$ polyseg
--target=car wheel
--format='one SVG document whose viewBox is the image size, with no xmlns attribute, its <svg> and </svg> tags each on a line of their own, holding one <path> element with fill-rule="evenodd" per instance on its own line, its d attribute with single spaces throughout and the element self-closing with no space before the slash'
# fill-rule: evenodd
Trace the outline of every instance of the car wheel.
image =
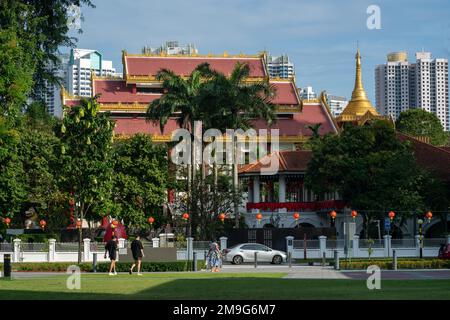
<svg viewBox="0 0 450 320">
<path fill-rule="evenodd" d="M 272 262 L 274 264 L 281 264 L 282 262 L 282 257 L 278 255 L 277 255 L 273 257 Z"/>
<path fill-rule="evenodd" d="M 232 260 L 233 264 L 237 264 L 238 265 L 243 263 L 243 258 L 240 256 L 234 256 Z"/>
</svg>

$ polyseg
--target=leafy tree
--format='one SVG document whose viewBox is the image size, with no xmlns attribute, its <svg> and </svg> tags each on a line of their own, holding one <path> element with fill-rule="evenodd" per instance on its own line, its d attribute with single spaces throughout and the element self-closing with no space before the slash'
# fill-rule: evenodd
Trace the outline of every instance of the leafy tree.
<svg viewBox="0 0 450 320">
<path fill-rule="evenodd" d="M 4 217 L 14 218 L 15 215 L 19 213 L 22 202 L 26 199 L 26 193 L 24 179 L 24 170 L 18 154 L 20 139 L 18 132 L 6 125 L 4 118 L 0 116 L 0 214 Z"/>
<path fill-rule="evenodd" d="M 86 218 L 89 222 L 107 214 L 112 209 L 111 192 L 113 185 L 113 165 L 112 148 L 114 123 L 106 113 L 99 113 L 99 106 L 95 98 L 81 99 L 80 105 L 63 109 L 65 113 L 61 127 L 57 131 L 62 143 L 60 154 L 62 161 L 60 170 L 61 174 L 60 180 L 67 195 L 72 192 L 75 200 L 79 205 L 76 211 L 79 219 Z M 79 240 L 81 249 L 81 229 Z M 82 255 L 79 251 L 79 263 Z"/>
<path fill-rule="evenodd" d="M 422 109 L 409 109 L 409 110 L 402 112 L 396 122 L 396 127 L 399 131 L 412 136 L 426 136 L 430 138 L 430 143 L 434 145 L 445 145 L 449 143 L 449 138 L 443 127 L 438 117 L 434 114 L 426 111 Z"/>
<path fill-rule="evenodd" d="M 3 0 L 0 4 L 0 29 L 11 29 L 16 33 L 19 43 L 29 42 L 28 50 L 27 52 L 35 64 L 33 75 L 34 83 L 34 94 L 38 93 L 43 90 L 47 82 L 55 83 L 58 81 L 53 73 L 54 67 L 58 66 L 59 62 L 57 56 L 59 46 L 74 46 L 76 39 L 68 35 L 69 30 L 68 19 L 69 9 L 72 5 L 79 6 L 85 5 L 89 7 L 94 7 L 90 0 Z M 17 63 L 21 63 L 26 71 L 27 59 L 25 61 L 18 59 Z"/>
<path fill-rule="evenodd" d="M 320 143 L 313 145 L 313 157 L 309 163 L 305 183 L 318 195 L 328 192 L 339 192 L 349 206 L 359 211 L 363 216 L 367 225 L 375 217 L 384 218 L 389 210 L 400 211 L 399 218 L 405 219 L 417 209 L 425 207 L 424 199 L 420 192 L 420 187 L 425 177 L 424 172 L 416 164 L 412 150 L 408 145 L 401 142 L 396 138 L 395 131 L 387 122 L 377 121 L 369 125 L 346 128 L 340 136 L 325 136 Z"/>
<path fill-rule="evenodd" d="M 166 198 L 168 180 L 166 167 L 167 165 L 167 148 L 163 145 L 159 145 L 153 144 L 149 136 L 144 134 L 138 134 L 126 139 L 122 140 L 115 143 L 114 147 L 115 169 L 113 196 L 115 202 L 120 209 L 118 217 L 124 221 L 127 226 L 138 228 L 148 227 L 147 218 L 151 216 L 155 218 L 154 228 L 161 226 L 164 218 L 161 214 L 160 208 Z"/>
<path fill-rule="evenodd" d="M 192 190 L 193 198 L 197 201 L 194 205 L 198 207 L 202 207 L 197 218 L 197 224 L 192 230 L 192 236 L 196 239 L 206 241 L 216 239 L 224 229 L 227 226 L 219 220 L 219 214 L 223 213 L 228 217 L 233 211 L 233 195 L 232 180 L 230 176 L 220 174 L 215 182 L 216 177 L 213 175 L 209 175 L 202 179 L 200 178 L 194 180 L 195 182 Z M 188 204 L 185 197 L 177 197 L 174 208 L 182 212 L 186 212 L 188 208 Z M 178 221 L 180 229 L 185 227 L 185 222 Z M 243 192 L 239 192 L 240 197 L 239 201 L 242 201 Z M 216 193 L 212 196 L 212 189 L 216 189 Z M 201 171 L 197 170 L 197 175 L 201 175 Z"/>
<path fill-rule="evenodd" d="M 14 121 L 19 114 L 22 107 L 25 104 L 27 97 L 31 90 L 33 82 L 32 80 L 34 68 L 34 63 L 31 56 L 28 52 L 27 43 L 19 40 L 15 32 L 10 29 L 0 29 L 0 115 L 4 116 L 8 116 L 7 122 Z"/>
</svg>

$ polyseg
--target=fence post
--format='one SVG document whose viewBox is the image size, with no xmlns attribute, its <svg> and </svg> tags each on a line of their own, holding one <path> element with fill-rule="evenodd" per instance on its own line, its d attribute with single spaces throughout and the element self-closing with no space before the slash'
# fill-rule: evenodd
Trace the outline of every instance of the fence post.
<svg viewBox="0 0 450 320">
<path fill-rule="evenodd" d="M 152 247 L 155 248 L 159 248 L 160 240 L 161 239 L 154 237 L 156 238 L 152 238 Z"/>
<path fill-rule="evenodd" d="M 285 237 L 286 239 L 286 251 L 289 256 L 290 253 L 292 257 L 293 251 L 293 243 L 294 237 L 292 236 L 287 236 Z"/>
<path fill-rule="evenodd" d="M 292 266 L 292 253 L 290 252 L 286 253 L 288 254 L 288 263 L 290 269 Z"/>
<path fill-rule="evenodd" d="M 254 254 L 254 267 L 257 268 L 257 251 L 255 251 Z"/>
<path fill-rule="evenodd" d="M 326 254 L 327 253 L 323 252 L 322 259 L 322 267 L 325 267 L 326 263 Z"/>
<path fill-rule="evenodd" d="M 322 257 L 325 252 L 326 255 L 326 243 L 327 237 L 323 235 L 318 237 L 319 238 L 320 252 L 320 257 Z"/>
<path fill-rule="evenodd" d="M 359 257 L 359 235 L 354 235 L 353 238 L 353 257 Z"/>
<path fill-rule="evenodd" d="M 84 240 L 83 238 L 84 246 L 84 251 L 83 256 L 84 258 L 84 262 L 88 262 L 90 259 L 90 244 L 91 240 L 89 238 L 85 238 Z"/>
<path fill-rule="evenodd" d="M 195 252 L 193 252 L 193 270 L 194 272 L 197 271 L 197 253 Z"/>
<path fill-rule="evenodd" d="M 195 239 L 191 237 L 187 237 L 186 239 L 187 243 L 187 259 L 188 261 L 193 259 L 193 239 Z"/>
<path fill-rule="evenodd" d="M 95 251 L 93 254 L 93 272 L 96 273 L 97 271 L 97 254 Z"/>
<path fill-rule="evenodd" d="M 118 250 L 125 248 L 125 239 L 121 238 L 119 238 L 118 241 Z M 117 255 L 117 261 L 119 261 L 120 257 L 120 250 Z"/>
<path fill-rule="evenodd" d="M 19 239 L 14 239 L 13 241 L 14 245 L 14 249 L 13 262 L 20 262 L 20 256 L 21 244 L 21 240 Z"/>
<path fill-rule="evenodd" d="M 393 250 L 393 270 L 397 270 L 397 257 L 396 250 Z"/>
<path fill-rule="evenodd" d="M 386 257 L 390 257 L 391 255 L 391 240 L 392 236 L 388 235 L 385 235 L 383 236 L 384 240 L 384 256 Z"/>
<path fill-rule="evenodd" d="M 220 249 L 223 250 L 223 249 L 227 249 L 227 240 L 228 238 L 224 236 L 222 237 L 220 237 Z"/>
<path fill-rule="evenodd" d="M 415 246 L 416 256 L 419 257 L 420 255 L 420 244 L 421 246 L 420 239 L 420 235 L 415 235 Z"/>
<path fill-rule="evenodd" d="M 4 271 L 3 277 L 6 278 L 11 278 L 11 255 L 9 254 L 5 254 L 3 257 L 3 262 L 4 268 L 3 273 Z M 0 274 L 1 276 L 1 271 Z"/>
<path fill-rule="evenodd" d="M 49 241 L 48 245 L 49 245 L 48 257 L 48 261 L 51 262 L 55 262 L 55 258 L 56 254 L 55 255 L 56 249 L 56 239 L 50 239 L 47 241 Z"/>
<path fill-rule="evenodd" d="M 335 250 L 334 253 L 334 268 L 335 270 L 339 270 L 340 268 L 339 254 L 338 250 Z"/>
</svg>

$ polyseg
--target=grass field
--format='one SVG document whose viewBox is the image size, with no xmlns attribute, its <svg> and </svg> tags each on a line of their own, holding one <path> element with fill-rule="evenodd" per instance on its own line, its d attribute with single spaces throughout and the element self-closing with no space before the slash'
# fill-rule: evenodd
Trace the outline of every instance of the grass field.
<svg viewBox="0 0 450 320">
<path fill-rule="evenodd" d="M 236 274 L 202 274 L 168 273 L 166 274 L 147 274 L 141 277 L 126 275 L 120 275 L 113 277 L 102 274 L 95 275 L 89 274 L 83 274 L 81 279 L 81 290 L 67 290 L 66 285 L 66 276 L 48 276 L 40 278 L 28 278 L 9 280 L 0 279 L 0 300 L 23 299 L 147 299 L 155 300 L 162 299 L 278 299 L 450 299 L 450 280 L 383 280 L 381 284 L 381 290 L 367 290 L 366 281 L 356 280 L 321 280 L 283 279 L 284 274 L 280 273 Z"/>
</svg>

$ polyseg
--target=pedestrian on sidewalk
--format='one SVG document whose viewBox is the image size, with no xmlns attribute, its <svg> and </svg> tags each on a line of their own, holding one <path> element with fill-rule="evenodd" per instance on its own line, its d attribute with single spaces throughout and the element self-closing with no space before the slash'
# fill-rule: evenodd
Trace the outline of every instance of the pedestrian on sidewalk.
<svg viewBox="0 0 450 320">
<path fill-rule="evenodd" d="M 105 246 L 105 253 L 104 258 L 106 259 L 108 253 L 111 263 L 109 273 L 110 276 L 117 275 L 116 268 L 116 264 L 118 245 L 116 236 L 112 236 L 111 240 L 109 240 Z"/>
<path fill-rule="evenodd" d="M 129 271 L 130 274 L 132 274 L 135 267 L 137 264 L 137 275 L 139 276 L 143 275 L 141 273 L 141 265 L 142 259 L 144 256 L 143 244 L 140 240 L 140 236 L 138 235 L 135 240 L 132 241 L 131 245 L 131 249 L 134 261 L 134 262 Z"/>
<path fill-rule="evenodd" d="M 220 250 L 219 245 L 215 242 L 211 242 L 209 250 L 207 256 L 207 264 L 208 266 L 211 270 L 211 272 L 219 272 L 222 265 L 222 259 Z"/>
</svg>

